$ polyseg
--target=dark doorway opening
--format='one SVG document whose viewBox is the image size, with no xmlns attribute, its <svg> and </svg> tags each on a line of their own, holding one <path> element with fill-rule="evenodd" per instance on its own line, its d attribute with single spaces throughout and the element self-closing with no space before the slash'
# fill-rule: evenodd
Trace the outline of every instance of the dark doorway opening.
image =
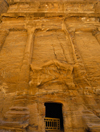
<svg viewBox="0 0 100 132">
<path fill-rule="evenodd" d="M 60 129 L 63 130 L 63 121 L 62 108 L 62 104 L 58 103 L 45 103 L 46 110 L 45 117 L 55 118 L 59 118 L 60 120 Z"/>
</svg>

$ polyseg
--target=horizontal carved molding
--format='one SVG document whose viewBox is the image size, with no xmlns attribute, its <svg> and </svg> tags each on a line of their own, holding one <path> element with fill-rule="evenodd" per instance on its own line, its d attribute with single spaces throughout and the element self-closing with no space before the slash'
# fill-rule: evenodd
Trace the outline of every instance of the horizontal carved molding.
<svg viewBox="0 0 100 132">
<path fill-rule="evenodd" d="M 64 2 L 71 3 L 95 3 L 99 1 L 100 0 L 36 0 L 39 2 L 59 2 L 66 3 Z M 30 3 L 34 2 L 34 0 L 29 1 L 31 0 L 19 0 L 21 1 L 17 0 L 8 0 L 6 1 L 10 4 L 15 3 L 24 3 L 29 2 L 27 3 L 31 2 Z"/>
<path fill-rule="evenodd" d="M 24 1 L 15 0 L 17 1 L 13 0 L 9 0 L 11 4 L 9 7 L 7 14 L 6 13 L 6 17 L 8 13 L 8 16 L 10 15 L 9 13 L 13 13 L 13 15 L 16 14 L 16 16 L 21 16 L 21 12 L 23 17 L 23 13 L 25 17 L 26 16 L 30 14 L 31 14 L 36 17 L 45 17 L 47 13 L 47 17 L 49 14 L 49 16 L 53 16 L 66 15 L 75 16 L 73 15 L 78 16 L 83 15 L 84 17 L 85 13 L 88 17 L 91 13 L 92 16 L 95 12 L 95 7 L 94 9 L 96 1 L 97 0 L 90 2 L 92 1 L 88 1 L 88 2 L 83 0 L 79 1 L 79 0 L 77 1 L 73 0 L 75 1 L 70 0 L 72 1 L 67 0 L 61 1 L 59 0 L 55 1 L 57 0 L 49 1 L 38 1 L 40 0 L 33 2 L 35 1 L 22 0 Z"/>
<path fill-rule="evenodd" d="M 89 14 L 85 13 L 68 13 L 60 12 L 62 13 L 49 12 L 51 13 L 47 12 L 36 12 L 34 13 L 6 13 L 2 14 L 2 18 L 1 18 L 3 22 L 4 17 L 5 18 L 17 18 L 17 19 L 21 17 L 26 18 L 38 18 L 43 17 L 41 18 L 48 17 L 92 17 L 99 18 L 100 17 L 100 13 L 87 13 Z"/>
</svg>

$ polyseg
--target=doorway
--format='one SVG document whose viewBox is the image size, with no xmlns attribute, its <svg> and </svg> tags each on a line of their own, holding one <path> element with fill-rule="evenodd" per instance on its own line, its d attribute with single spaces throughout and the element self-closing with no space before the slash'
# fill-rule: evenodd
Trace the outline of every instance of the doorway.
<svg viewBox="0 0 100 132">
<path fill-rule="evenodd" d="M 62 108 L 62 104 L 60 103 L 56 103 L 48 102 L 50 103 L 45 103 L 46 110 L 45 113 L 45 117 L 48 118 L 46 117 L 51 118 L 58 118 L 60 121 L 60 130 L 63 130 L 63 121 Z"/>
</svg>

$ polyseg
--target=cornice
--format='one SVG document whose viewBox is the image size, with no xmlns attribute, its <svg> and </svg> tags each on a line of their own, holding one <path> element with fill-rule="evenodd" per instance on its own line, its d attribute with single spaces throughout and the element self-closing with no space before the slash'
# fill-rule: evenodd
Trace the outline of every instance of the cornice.
<svg viewBox="0 0 100 132">
<path fill-rule="evenodd" d="M 7 0 L 7 2 L 10 6 L 10 4 L 21 3 L 27 3 L 40 2 L 44 3 L 45 2 L 56 2 L 60 3 L 58 2 L 63 3 L 96 3 L 100 1 L 98 0 Z"/>
<path fill-rule="evenodd" d="M 12 5 L 10 5 L 8 10 L 7 13 L 2 14 L 2 18 L 6 18 L 4 17 L 10 18 L 27 17 L 31 18 L 30 17 L 34 18 L 32 17 L 70 17 L 74 16 L 81 17 L 100 17 L 100 11 L 98 10 L 96 10 L 96 2 L 98 2 L 98 0 L 66 0 L 34 0 L 16 0 L 8 0 L 8 2 Z"/>
</svg>

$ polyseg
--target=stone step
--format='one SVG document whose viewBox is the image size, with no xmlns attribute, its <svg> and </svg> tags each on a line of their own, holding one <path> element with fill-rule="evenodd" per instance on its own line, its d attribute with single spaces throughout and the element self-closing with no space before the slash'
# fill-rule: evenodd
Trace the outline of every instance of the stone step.
<svg viewBox="0 0 100 132">
<path fill-rule="evenodd" d="M 21 128 L 26 128 L 29 124 L 29 122 L 27 121 L 23 123 L 21 122 L 12 122 L 2 121 L 2 123 L 0 123 L 0 127 L 4 128 L 2 127 L 7 128 L 8 127 L 9 129 L 9 127 L 13 129 L 14 127 L 14 129 Z"/>
<path fill-rule="evenodd" d="M 18 111 L 27 111 L 29 109 L 27 107 L 23 107 L 13 106 L 15 107 L 10 107 L 9 110 Z"/>
<path fill-rule="evenodd" d="M 5 114 L 12 115 L 29 115 L 29 112 L 27 111 L 9 111 Z"/>
<path fill-rule="evenodd" d="M 23 122 L 28 120 L 30 116 L 28 115 L 11 115 L 7 114 L 4 116 L 6 121 L 16 121 L 14 122 L 19 121 Z"/>
</svg>

